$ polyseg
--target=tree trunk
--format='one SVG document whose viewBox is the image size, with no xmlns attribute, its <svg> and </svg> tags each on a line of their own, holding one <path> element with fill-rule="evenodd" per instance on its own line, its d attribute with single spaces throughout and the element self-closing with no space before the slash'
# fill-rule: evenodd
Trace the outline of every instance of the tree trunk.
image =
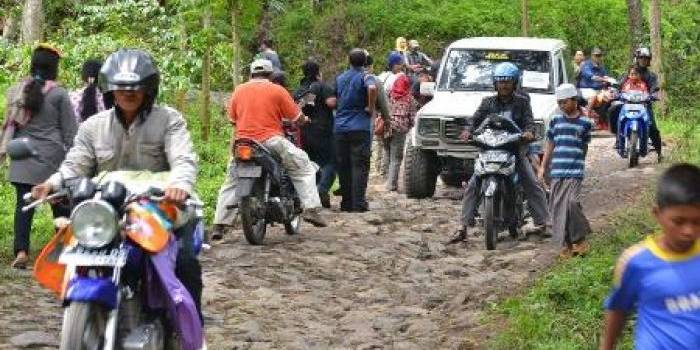
<svg viewBox="0 0 700 350">
<path fill-rule="evenodd" d="M 2 38 L 8 41 L 14 41 L 16 37 L 17 31 L 17 15 L 13 12 L 11 10 L 7 17 L 5 17 L 5 21 L 3 27 Z"/>
<path fill-rule="evenodd" d="M 256 44 L 259 45 L 262 40 L 270 38 L 270 34 L 272 17 L 272 9 L 270 5 L 270 0 L 263 0 L 262 7 L 262 13 L 260 21 L 258 27 L 257 40 Z M 256 45 L 256 50 L 258 49 Z"/>
<path fill-rule="evenodd" d="M 522 31 L 522 35 L 526 37 L 529 35 L 529 26 L 528 5 L 528 0 L 521 0 L 521 12 L 522 16 L 521 23 Z"/>
<path fill-rule="evenodd" d="M 22 27 L 21 38 L 23 43 L 30 43 L 43 40 L 43 22 L 44 18 L 43 13 L 43 7 L 42 0 L 25 0 L 22 16 Z"/>
<path fill-rule="evenodd" d="M 201 134 L 204 141 L 209 141 L 210 121 L 210 82 L 211 60 L 211 45 L 206 45 L 202 65 L 202 84 L 200 117 L 201 121 Z M 205 32 L 209 31 L 211 24 L 211 9 L 209 5 L 206 6 L 203 21 L 203 25 Z"/>
<path fill-rule="evenodd" d="M 239 28 L 238 19 L 240 16 L 240 2 L 237 0 L 232 0 L 231 17 L 231 22 L 233 55 L 232 68 L 233 72 L 232 75 L 233 85 L 234 89 L 240 82 L 241 68 L 241 48 L 239 34 Z"/>
<path fill-rule="evenodd" d="M 662 115 L 666 114 L 667 110 L 665 83 L 665 77 L 663 67 L 662 45 L 661 36 L 661 13 L 660 0 L 650 0 L 650 37 L 653 60 L 652 61 L 652 70 L 657 73 L 660 90 L 658 94 L 659 100 L 657 104 L 658 108 Z"/>
<path fill-rule="evenodd" d="M 641 0 L 627 0 L 628 17 L 628 21 L 630 36 L 630 49 L 631 57 L 635 56 L 634 55 L 634 51 L 639 47 L 640 47 L 643 40 L 643 18 Z"/>
</svg>

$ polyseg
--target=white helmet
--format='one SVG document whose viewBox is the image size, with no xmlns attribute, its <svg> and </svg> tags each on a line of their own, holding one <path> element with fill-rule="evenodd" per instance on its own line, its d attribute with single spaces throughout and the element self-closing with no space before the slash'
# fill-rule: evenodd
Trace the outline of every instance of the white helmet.
<svg viewBox="0 0 700 350">
<path fill-rule="evenodd" d="M 257 60 L 253 61 L 250 67 L 250 72 L 251 74 L 262 73 L 273 73 L 274 69 L 271 61 L 266 59 L 255 59 Z"/>
<path fill-rule="evenodd" d="M 578 96 L 578 92 L 576 88 L 573 84 L 569 84 L 567 83 L 565 84 L 561 84 L 558 88 L 557 86 L 556 93 L 555 91 L 557 101 L 563 100 Z"/>
</svg>

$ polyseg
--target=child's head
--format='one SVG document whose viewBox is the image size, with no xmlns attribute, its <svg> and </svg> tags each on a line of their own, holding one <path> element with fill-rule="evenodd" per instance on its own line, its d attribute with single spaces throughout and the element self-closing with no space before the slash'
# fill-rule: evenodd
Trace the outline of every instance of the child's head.
<svg viewBox="0 0 700 350">
<path fill-rule="evenodd" d="M 690 164 L 678 164 L 669 168 L 659 179 L 656 197 L 656 206 L 654 210 L 654 214 L 663 231 L 663 234 L 673 241 L 679 244 L 692 244 L 695 240 L 700 239 L 700 168 Z"/>
<path fill-rule="evenodd" d="M 641 79 L 641 77 L 640 73 L 638 69 L 635 65 L 633 65 L 629 67 L 628 72 L 628 79 L 632 80 L 633 81 L 637 81 Z"/>
</svg>

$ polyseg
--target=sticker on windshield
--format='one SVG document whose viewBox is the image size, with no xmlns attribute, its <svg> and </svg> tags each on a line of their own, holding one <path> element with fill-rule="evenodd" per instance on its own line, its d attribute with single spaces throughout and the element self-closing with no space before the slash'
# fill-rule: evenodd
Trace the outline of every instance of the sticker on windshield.
<svg viewBox="0 0 700 350">
<path fill-rule="evenodd" d="M 548 89 L 550 84 L 550 74 L 547 72 L 542 72 L 530 71 L 524 70 L 522 76 L 522 87 L 526 88 L 541 89 Z"/>
<path fill-rule="evenodd" d="M 485 56 L 486 59 L 489 60 L 509 60 L 510 58 L 507 52 L 488 52 Z"/>
</svg>

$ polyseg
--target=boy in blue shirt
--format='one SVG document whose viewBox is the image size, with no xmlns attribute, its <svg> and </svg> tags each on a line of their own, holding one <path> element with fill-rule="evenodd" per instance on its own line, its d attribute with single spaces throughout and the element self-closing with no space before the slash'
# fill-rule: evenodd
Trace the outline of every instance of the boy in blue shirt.
<svg viewBox="0 0 700 350">
<path fill-rule="evenodd" d="M 583 255 L 588 249 L 588 245 L 585 241 L 585 237 L 591 230 L 580 203 L 581 188 L 584 177 L 585 159 L 591 137 L 592 122 L 582 115 L 578 103 L 578 92 L 573 84 L 562 84 L 556 90 L 556 96 L 561 114 L 557 115 L 551 120 L 547 134 L 542 163 L 539 169 L 538 174 L 541 182 L 545 183 L 545 173 L 549 169 L 550 186 L 549 207 L 551 215 L 552 227 L 551 231 L 554 243 L 561 249 L 560 258 L 567 258 L 572 255 Z"/>
<path fill-rule="evenodd" d="M 700 349 L 700 263 L 700 168 L 689 164 L 679 164 L 671 167 L 659 179 L 655 206 L 653 213 L 662 230 L 662 234 L 646 240 L 626 250 L 619 258 L 615 269 L 613 290 L 605 302 L 606 313 L 605 318 L 606 323 L 601 350 L 613 350 L 623 328 L 626 316 L 635 309 L 638 314 L 634 337 L 636 349 Z"/>
</svg>

